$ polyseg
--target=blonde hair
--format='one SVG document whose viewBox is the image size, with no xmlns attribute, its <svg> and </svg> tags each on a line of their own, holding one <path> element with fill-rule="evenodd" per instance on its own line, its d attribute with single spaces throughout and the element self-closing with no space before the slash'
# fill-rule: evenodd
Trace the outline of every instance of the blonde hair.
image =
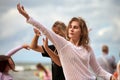
<svg viewBox="0 0 120 80">
<path fill-rule="evenodd" d="M 66 29 L 67 29 L 65 24 L 64 23 L 60 21 L 57 21 L 53 24 L 52 29 L 56 34 L 57 34 L 65 38 L 66 38 Z M 59 30 L 57 32 L 53 30 L 55 29 L 53 28 L 57 28 Z"/>
</svg>

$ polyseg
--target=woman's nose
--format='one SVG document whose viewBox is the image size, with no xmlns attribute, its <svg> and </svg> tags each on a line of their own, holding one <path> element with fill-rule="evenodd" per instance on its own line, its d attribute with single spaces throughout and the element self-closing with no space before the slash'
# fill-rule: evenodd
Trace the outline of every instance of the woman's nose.
<svg viewBox="0 0 120 80">
<path fill-rule="evenodd" d="M 72 28 L 69 30 L 73 32 L 73 28 Z"/>
</svg>

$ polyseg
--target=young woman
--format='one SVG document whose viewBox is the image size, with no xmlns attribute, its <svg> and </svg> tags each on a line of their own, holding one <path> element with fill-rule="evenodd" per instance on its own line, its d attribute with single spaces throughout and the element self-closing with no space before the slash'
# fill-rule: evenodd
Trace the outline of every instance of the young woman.
<svg viewBox="0 0 120 80">
<path fill-rule="evenodd" d="M 32 19 L 27 13 L 24 9 L 22 5 L 21 7 L 19 3 L 17 6 L 17 8 L 20 14 L 22 14 L 27 20 L 27 22 L 31 24 L 37 28 L 43 33 L 45 34 L 50 41 L 54 44 L 57 49 L 58 53 L 65 76 L 66 80 L 95 80 L 95 78 L 91 72 L 89 68 L 89 66 L 91 67 L 96 74 L 106 80 L 115 80 L 115 78 L 109 73 L 103 70 L 98 64 L 95 57 L 94 53 L 92 49 L 88 44 L 89 43 L 88 30 L 85 22 L 82 18 L 78 17 L 73 17 L 70 21 L 68 27 L 68 35 L 69 41 L 68 41 L 62 37 L 49 30 L 42 25 L 38 22 Z"/>
<path fill-rule="evenodd" d="M 64 73 L 63 75 L 63 70 L 61 66 L 61 64 L 59 58 L 57 54 L 57 51 L 54 45 L 49 45 L 47 48 L 46 46 L 44 50 L 44 47 L 42 45 L 38 45 L 38 39 L 40 35 L 40 33 L 38 29 L 34 28 L 34 31 L 35 35 L 33 39 L 32 40 L 30 47 L 31 49 L 42 53 L 42 56 L 46 57 L 50 57 L 52 60 L 52 65 L 51 63 L 52 67 L 52 80 L 65 80 Z M 66 26 L 63 22 L 59 21 L 57 21 L 53 24 L 52 29 L 52 30 L 57 34 L 65 38 L 66 34 Z"/>
</svg>

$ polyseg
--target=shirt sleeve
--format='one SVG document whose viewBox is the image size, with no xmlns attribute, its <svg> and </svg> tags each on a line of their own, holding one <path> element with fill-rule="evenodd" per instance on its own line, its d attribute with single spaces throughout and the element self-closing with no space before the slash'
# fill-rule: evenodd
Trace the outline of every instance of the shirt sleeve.
<svg viewBox="0 0 120 80">
<path fill-rule="evenodd" d="M 91 48 L 90 55 L 90 62 L 89 62 L 91 67 L 96 74 L 98 76 L 106 80 L 110 80 L 110 77 L 113 75 L 109 73 L 102 69 L 102 68 L 98 63 L 95 57 L 93 50 Z"/>
<path fill-rule="evenodd" d="M 50 57 L 46 51 L 43 46 L 42 46 L 44 53 L 42 53 L 42 56 L 46 57 Z M 48 46 L 52 51 L 56 51 L 54 50 L 56 49 L 54 45 L 50 45 Z"/>
<path fill-rule="evenodd" d="M 41 24 L 33 19 L 34 18 L 29 18 L 27 22 L 31 24 L 35 27 L 39 29 L 48 39 L 49 37 L 49 40 L 53 43 L 57 50 L 60 50 L 64 45 L 65 47 L 65 45 L 67 41 L 67 40 L 57 34 L 50 30 L 49 30 Z"/>
<path fill-rule="evenodd" d="M 23 48 L 22 46 L 19 46 L 7 52 L 5 55 L 10 56 L 14 55 L 15 53 Z"/>
</svg>

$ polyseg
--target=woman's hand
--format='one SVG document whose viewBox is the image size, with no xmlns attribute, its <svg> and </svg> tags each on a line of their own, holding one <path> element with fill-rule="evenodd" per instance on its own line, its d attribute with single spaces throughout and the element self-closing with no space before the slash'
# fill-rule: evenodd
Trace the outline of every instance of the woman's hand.
<svg viewBox="0 0 120 80">
<path fill-rule="evenodd" d="M 21 3 L 17 4 L 17 9 L 21 15 L 22 15 L 28 20 L 30 18 L 26 11 L 25 11 L 24 7 L 19 4 Z"/>
<path fill-rule="evenodd" d="M 22 47 L 28 50 L 30 49 L 30 46 L 26 44 L 23 44 Z"/>
<path fill-rule="evenodd" d="M 48 39 L 47 36 L 45 40 L 43 37 L 43 45 L 45 49 L 48 49 Z"/>
<path fill-rule="evenodd" d="M 36 28 L 32 29 L 34 30 L 34 32 L 37 36 L 41 36 L 41 35 L 40 31 Z"/>
</svg>

